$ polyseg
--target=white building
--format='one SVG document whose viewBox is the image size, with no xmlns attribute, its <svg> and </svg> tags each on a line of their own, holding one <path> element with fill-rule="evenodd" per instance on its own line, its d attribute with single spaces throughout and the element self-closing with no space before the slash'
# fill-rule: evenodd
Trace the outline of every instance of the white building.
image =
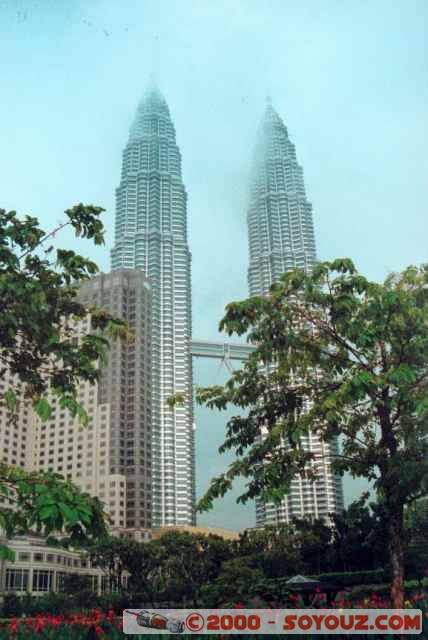
<svg viewBox="0 0 428 640">
<path fill-rule="evenodd" d="M 152 496 L 152 526 L 164 526 L 194 524 L 195 520 L 194 506 L 195 496 L 192 365 L 190 351 L 191 325 L 191 292 L 190 269 L 191 259 L 187 239 L 187 197 L 181 174 L 181 158 L 167 104 L 157 88 L 151 87 L 140 103 L 123 155 L 122 174 L 116 200 L 115 244 L 112 253 L 112 269 L 140 268 L 148 276 L 152 289 L 152 369 L 153 397 L 152 420 L 153 435 L 152 446 L 153 475 Z M 170 409 L 167 399 L 177 392 L 184 395 L 185 401 Z"/>
<path fill-rule="evenodd" d="M 98 384 L 80 381 L 77 397 L 88 413 L 89 424 L 85 427 L 65 409 L 61 407 L 55 395 L 47 395 L 53 410 L 51 416 L 45 423 L 32 416 L 32 468 L 38 471 L 51 471 L 61 474 L 91 495 L 99 497 L 105 505 L 113 528 L 149 528 L 151 524 L 151 385 L 151 291 L 147 279 L 141 271 L 123 270 L 108 274 L 102 274 L 83 283 L 78 291 L 81 303 L 94 304 L 126 320 L 133 337 L 132 342 L 117 341 L 112 344 Z M 73 331 L 77 341 L 92 332 L 90 316 L 73 323 Z"/>
<path fill-rule="evenodd" d="M 43 538 L 34 534 L 27 536 L 19 536 L 7 542 L 8 546 L 15 554 L 15 562 L 5 561 L 0 561 L 0 594 L 13 592 L 20 596 L 29 593 L 35 595 L 41 595 L 48 592 L 61 591 L 64 578 L 69 575 L 90 576 L 90 588 L 96 592 L 101 593 L 108 590 L 108 578 L 102 570 L 93 565 L 89 559 L 82 553 L 65 549 L 48 546 Z"/>
<path fill-rule="evenodd" d="M 268 293 L 270 287 L 284 272 L 297 267 L 310 271 L 316 261 L 315 239 L 312 216 L 312 206 L 306 197 L 302 168 L 297 162 L 295 148 L 288 136 L 287 129 L 269 100 L 258 134 L 251 177 L 250 195 L 247 218 L 249 245 L 249 258 L 248 279 L 250 295 L 263 295 Z M 331 453 L 337 453 L 338 442 L 324 443 L 316 434 L 310 434 L 302 440 L 302 444 L 316 455 L 313 464 L 317 467 L 318 479 L 314 482 L 298 477 L 292 482 L 291 490 L 279 507 L 260 501 L 256 502 L 256 522 L 258 526 L 287 522 L 294 518 L 310 517 L 327 519 L 328 514 L 343 509 L 343 494 L 341 478 L 331 472 Z"/>
</svg>

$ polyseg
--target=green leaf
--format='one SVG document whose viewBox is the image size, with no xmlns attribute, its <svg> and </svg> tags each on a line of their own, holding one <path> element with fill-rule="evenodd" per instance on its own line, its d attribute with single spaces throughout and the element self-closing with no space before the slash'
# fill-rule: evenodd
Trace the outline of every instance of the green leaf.
<svg viewBox="0 0 428 640">
<path fill-rule="evenodd" d="M 17 397 L 15 393 L 12 389 L 8 389 L 4 395 L 4 399 L 6 403 L 7 408 L 11 411 L 13 412 L 16 410 L 17 404 Z"/>
<path fill-rule="evenodd" d="M 185 401 L 185 395 L 182 393 L 178 392 L 166 398 L 166 402 L 169 408 L 172 409 L 176 407 L 177 406 L 183 406 L 183 405 Z"/>
<path fill-rule="evenodd" d="M 57 509 L 56 505 L 46 505 L 41 508 L 39 514 L 41 520 L 49 520 L 54 518 L 57 517 L 58 513 L 58 509 Z"/>
<path fill-rule="evenodd" d="M 0 559 L 2 560 L 6 560 L 12 562 L 16 561 L 15 560 L 15 552 L 11 549 L 5 545 L 0 543 Z"/>
<path fill-rule="evenodd" d="M 62 502 L 58 502 L 58 506 L 61 512 L 68 522 L 72 524 L 78 522 L 79 518 L 78 512 L 71 508 L 66 504 Z"/>
<path fill-rule="evenodd" d="M 47 421 L 51 417 L 52 413 L 52 409 L 48 401 L 44 398 L 39 398 L 33 405 L 34 410 L 42 421 Z"/>
</svg>

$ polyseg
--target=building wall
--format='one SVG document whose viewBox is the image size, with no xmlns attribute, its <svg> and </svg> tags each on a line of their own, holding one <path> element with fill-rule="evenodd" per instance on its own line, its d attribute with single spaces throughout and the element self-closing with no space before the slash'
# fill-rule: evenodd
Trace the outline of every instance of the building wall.
<svg viewBox="0 0 428 640">
<path fill-rule="evenodd" d="M 0 405 L 0 462 L 22 468 L 30 469 L 33 462 L 33 431 L 31 427 L 32 416 L 33 412 L 29 402 L 21 398 L 18 405 L 16 416 L 12 417 L 5 405 Z M 0 380 L 0 395 L 2 396 L 10 389 L 14 390 L 19 397 L 23 388 L 17 377 L 12 376 L 9 371 L 5 371 Z"/>
<path fill-rule="evenodd" d="M 92 576 L 92 588 L 99 593 L 107 590 L 107 585 L 105 575 L 100 568 L 92 566 L 88 558 L 84 554 L 47 546 L 44 540 L 38 536 L 26 536 L 24 537 L 17 537 L 7 542 L 8 546 L 16 553 L 15 562 L 4 561 L 0 567 L 0 593 L 9 593 L 41 595 L 53 591 L 59 591 L 63 576 L 72 574 Z"/>
<path fill-rule="evenodd" d="M 249 258 L 248 279 L 250 295 L 267 294 L 272 283 L 278 280 L 285 271 L 298 267 L 310 270 L 316 261 L 315 241 L 312 217 L 312 206 L 306 196 L 302 169 L 297 161 L 295 147 L 289 139 L 286 127 L 269 102 L 258 133 L 251 176 L 249 205 L 247 215 L 249 250 Z"/>
<path fill-rule="evenodd" d="M 117 341 L 111 345 L 107 366 L 103 367 L 99 384 L 94 397 L 101 414 L 106 416 L 106 432 L 102 450 L 104 465 L 98 467 L 99 473 L 109 477 L 97 479 L 103 486 L 98 486 L 99 496 L 107 500 L 110 507 L 114 509 L 114 526 L 144 528 L 151 527 L 152 500 L 152 330 L 151 287 L 141 270 L 120 270 L 109 274 L 103 274 L 85 283 L 79 291 L 82 302 L 93 303 L 126 320 L 133 338 L 131 342 Z"/>
<path fill-rule="evenodd" d="M 34 444 L 33 411 L 30 403 L 21 397 L 19 401 L 16 414 L 12 416 L 5 404 L 0 405 L 0 463 L 31 471 L 34 467 Z M 19 397 L 23 390 L 21 383 L 8 371 L 4 371 L 0 381 L 0 397 L 4 395 L 11 388 Z M 7 496 L 0 494 L 0 507 L 7 508 L 14 508 L 15 502 L 13 495 Z"/>
<path fill-rule="evenodd" d="M 189 533 L 195 535 L 215 535 L 227 540 L 239 540 L 239 533 L 231 530 L 215 527 L 185 526 L 174 526 L 172 527 L 164 527 L 152 530 L 151 535 L 152 539 L 159 539 L 166 533 L 170 532 L 171 530 L 182 533 Z"/>
<path fill-rule="evenodd" d="M 193 524 L 195 520 L 194 504 L 195 500 L 193 400 L 192 365 L 190 351 L 191 325 L 191 310 L 190 253 L 187 240 L 187 196 L 181 174 L 181 156 L 176 141 L 174 128 L 166 102 L 156 88 L 151 88 L 140 103 L 123 156 L 121 181 L 116 193 L 116 212 L 115 243 L 112 253 L 112 269 L 141 268 L 148 277 L 152 287 L 153 328 L 152 333 L 153 357 L 153 474 L 153 526 Z M 168 407 L 167 399 L 176 393 L 184 394 L 185 402 L 173 408 Z"/>
<path fill-rule="evenodd" d="M 123 529 L 129 527 L 145 529 L 151 525 L 152 438 L 151 421 L 152 388 L 151 333 L 151 291 L 149 283 L 141 271 L 127 270 L 98 276 L 82 285 L 78 296 L 82 302 L 99 306 L 126 320 L 133 338 L 130 342 L 118 341 L 112 342 L 107 364 L 103 367 L 99 384 L 80 382 L 77 396 L 89 415 L 89 425 L 83 426 L 63 407 L 52 393 L 48 398 L 53 410 L 49 421 L 41 422 L 34 413 L 29 402 L 22 400 L 15 420 L 11 422 L 4 407 L 0 408 L 0 440 L 2 461 L 32 471 L 52 471 L 62 475 L 93 496 L 97 496 L 104 502 L 112 527 Z M 91 331 L 91 320 L 89 316 L 73 323 L 74 339 L 80 340 Z M 13 381 L 7 372 L 0 383 L 0 391 L 5 391 Z M 4 506 L 13 506 L 13 500 L 2 498 Z"/>
<path fill-rule="evenodd" d="M 249 246 L 248 282 L 250 295 L 266 295 L 271 286 L 285 272 L 297 267 L 310 272 L 316 262 L 316 252 L 311 203 L 307 200 L 302 169 L 297 161 L 295 147 L 289 138 L 287 129 L 269 100 L 257 137 L 252 170 L 247 218 Z M 292 481 L 290 492 L 278 506 L 259 500 L 256 504 L 256 526 L 288 522 L 294 517 L 310 517 L 328 519 L 328 514 L 343 508 L 342 479 L 331 472 L 331 453 L 337 453 L 338 442 L 323 443 L 316 434 L 309 434 L 308 438 L 302 438 L 302 445 L 315 453 L 315 458 L 312 464 L 317 470 L 317 479 L 315 483 L 298 476 Z"/>
</svg>

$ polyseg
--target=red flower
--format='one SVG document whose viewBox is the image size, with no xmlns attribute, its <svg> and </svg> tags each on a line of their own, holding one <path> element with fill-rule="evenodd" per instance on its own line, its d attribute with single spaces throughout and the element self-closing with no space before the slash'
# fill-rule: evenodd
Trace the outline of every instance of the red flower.
<svg viewBox="0 0 428 640">
<path fill-rule="evenodd" d="M 19 622 L 17 618 L 13 618 L 9 624 L 9 631 L 12 633 L 17 633 L 19 630 Z"/>
<path fill-rule="evenodd" d="M 104 631 L 103 630 L 100 626 L 97 625 L 95 628 L 95 630 L 98 636 L 99 636 L 103 635 Z"/>
<path fill-rule="evenodd" d="M 37 632 L 39 632 L 43 630 L 47 625 L 48 621 L 46 619 L 39 615 L 33 620 L 33 630 Z"/>
<path fill-rule="evenodd" d="M 242 603 L 239 602 L 233 605 L 234 610 L 235 609 L 244 609 L 245 607 L 246 606 Z"/>
</svg>

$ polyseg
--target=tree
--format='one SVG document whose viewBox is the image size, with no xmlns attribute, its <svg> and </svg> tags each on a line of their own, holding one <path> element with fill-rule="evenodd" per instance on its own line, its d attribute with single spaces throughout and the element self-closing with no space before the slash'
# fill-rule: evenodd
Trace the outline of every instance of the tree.
<svg viewBox="0 0 428 640">
<path fill-rule="evenodd" d="M 140 560 L 140 548 L 143 549 L 142 544 L 127 538 L 120 538 L 112 536 L 105 536 L 88 547 L 90 561 L 103 570 L 108 580 L 109 591 L 122 591 L 125 587 L 124 578 L 131 564 L 135 567 L 135 563 Z"/>
<path fill-rule="evenodd" d="M 390 275 L 383 284 L 371 282 L 358 273 L 350 259 L 319 263 L 310 275 L 298 270 L 284 274 L 267 295 L 229 304 L 219 327 L 228 334 L 247 335 L 247 340 L 256 347 L 241 371 L 234 372 L 227 384 L 198 390 L 197 399 L 200 404 L 223 410 L 230 404 L 246 410 L 246 415 L 232 417 L 227 424 L 226 439 L 219 451 L 234 449 L 237 457 L 224 474 L 214 479 L 198 506 L 201 511 L 210 508 L 214 499 L 224 495 L 238 475 L 247 479 L 246 491 L 238 499 L 244 502 L 251 498 L 279 501 L 289 490 L 291 480 L 298 474 L 314 480 L 318 474 L 313 454 L 300 446 L 301 437 L 312 430 L 326 442 L 340 435 L 342 450 L 333 460 L 333 470 L 371 479 L 386 508 L 392 572 L 391 596 L 394 607 L 403 606 L 403 516 L 404 506 L 426 491 L 428 459 L 427 451 L 428 379 L 428 266 L 410 267 L 398 275 Z M 262 428 L 266 436 L 259 438 Z"/>
<path fill-rule="evenodd" d="M 385 512 L 382 503 L 376 503 L 366 504 L 368 493 L 364 493 L 361 498 L 355 501 L 340 513 L 332 514 L 333 527 L 332 532 L 332 551 L 331 556 L 334 561 L 333 570 L 338 571 L 356 571 L 364 569 L 374 569 L 384 567 L 388 564 L 388 555 L 385 551 L 385 540 L 388 535 L 385 519 Z"/>
<path fill-rule="evenodd" d="M 262 583 L 265 577 L 262 570 L 251 565 L 248 558 L 244 557 L 238 557 L 226 561 L 222 564 L 221 571 L 217 577 L 203 586 L 202 593 L 205 601 L 212 607 L 220 607 L 225 606 L 225 608 L 242 601 L 247 601 L 249 596 L 257 585 Z"/>
<path fill-rule="evenodd" d="M 407 537 L 406 540 L 406 569 L 415 577 L 419 580 L 422 587 L 422 580 L 427 570 L 428 527 L 428 501 L 425 497 L 414 502 L 406 509 L 405 516 L 405 525 Z"/>
<path fill-rule="evenodd" d="M 329 570 L 331 541 L 332 537 L 332 528 L 326 525 L 324 521 L 320 519 L 309 520 L 308 518 L 293 519 L 293 528 L 296 532 L 295 536 L 298 542 L 301 560 L 304 567 L 303 571 L 318 574 Z"/>
<path fill-rule="evenodd" d="M 219 575 L 222 564 L 232 557 L 230 544 L 218 536 L 212 535 L 207 536 L 191 534 L 187 532 L 180 532 L 172 531 L 166 533 L 159 539 L 149 543 L 154 558 L 153 567 L 149 574 L 149 578 L 158 594 L 169 600 L 187 599 L 197 606 L 199 602 L 201 589 L 204 584 L 210 583 Z"/>
<path fill-rule="evenodd" d="M 144 594 L 147 599 L 153 601 L 155 593 L 152 582 L 150 577 L 156 565 L 156 560 L 152 542 L 148 543 L 139 542 L 127 537 L 119 538 L 112 536 L 105 536 L 88 546 L 89 558 L 106 574 L 110 591 L 121 591 L 126 590 L 135 593 Z M 126 586 L 124 579 L 125 575 L 127 579 Z"/>
<path fill-rule="evenodd" d="M 0 380 L 5 381 L 7 387 L 0 395 L 0 406 L 7 410 L 10 421 L 15 420 L 20 403 L 29 401 L 41 420 L 47 420 L 52 412 L 47 393 L 57 396 L 60 408 L 66 408 L 84 424 L 89 420 L 77 397 L 78 384 L 81 380 L 96 383 L 100 373 L 100 366 L 105 360 L 110 339 L 127 336 L 125 324 L 102 309 L 89 308 L 79 303 L 76 297 L 79 283 L 98 272 L 96 264 L 71 250 L 56 249 L 49 243 L 62 228 L 71 226 L 77 236 L 91 240 L 96 244 L 104 243 L 104 230 L 100 218 L 103 208 L 79 204 L 65 212 L 65 221 L 49 234 L 40 228 L 37 218 L 28 216 L 20 220 L 15 211 L 0 210 Z M 89 535 L 99 536 L 106 531 L 102 504 L 54 473 L 29 473 L 0 463 L 0 493 L 14 504 L 14 509 L 0 507 L 0 524 L 8 536 L 33 528 L 47 535 L 55 531 L 63 531 L 71 542 L 79 542 Z M 92 331 L 80 341 L 74 339 L 72 321 L 85 318 L 90 314 Z M 13 557 L 5 545 L 1 545 L 0 552 L 4 557 Z"/>
<path fill-rule="evenodd" d="M 273 525 L 258 529 L 248 530 L 241 534 L 237 546 L 240 557 L 247 559 L 250 567 L 261 569 L 267 578 L 275 578 L 293 575 L 303 570 L 303 566 L 301 550 L 302 537 L 292 525 L 282 524 L 277 526 Z"/>
</svg>

